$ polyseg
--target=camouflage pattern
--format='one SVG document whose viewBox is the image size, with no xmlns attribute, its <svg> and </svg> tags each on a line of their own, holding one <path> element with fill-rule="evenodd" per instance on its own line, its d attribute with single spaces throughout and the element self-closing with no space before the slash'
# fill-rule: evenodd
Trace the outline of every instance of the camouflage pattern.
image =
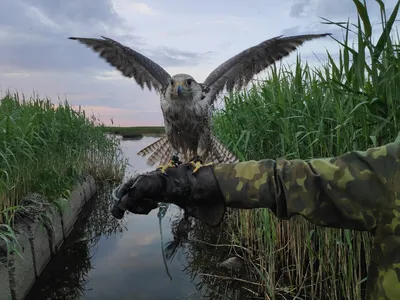
<svg viewBox="0 0 400 300">
<path fill-rule="evenodd" d="M 263 207 L 270 208 L 279 219 L 288 219 L 295 215 L 300 215 L 317 225 L 338 228 L 368 231 L 374 235 L 374 243 L 368 275 L 368 286 L 366 299 L 400 299 L 400 138 L 394 142 L 381 147 L 371 148 L 364 152 L 353 151 L 334 158 L 313 159 L 308 161 L 300 160 L 286 160 L 282 158 L 276 160 L 247 161 L 234 164 L 223 164 L 214 166 L 215 175 L 228 207 L 251 208 Z"/>
</svg>

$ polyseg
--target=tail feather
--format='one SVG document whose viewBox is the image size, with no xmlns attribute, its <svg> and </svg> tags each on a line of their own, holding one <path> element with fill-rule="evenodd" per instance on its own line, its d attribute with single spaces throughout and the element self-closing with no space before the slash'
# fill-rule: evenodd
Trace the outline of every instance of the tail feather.
<svg viewBox="0 0 400 300">
<path fill-rule="evenodd" d="M 220 163 L 235 163 L 239 161 L 239 159 L 214 136 L 212 136 L 212 149 L 207 159 L 207 162 Z"/>
<path fill-rule="evenodd" d="M 167 137 L 164 136 L 141 150 L 137 154 L 143 157 L 151 153 L 150 157 L 146 160 L 148 165 L 152 166 L 158 162 L 160 165 L 164 165 L 168 163 L 171 158 L 173 154 L 173 149 Z M 211 136 L 211 150 L 204 162 L 205 163 L 213 162 L 214 163 L 235 163 L 240 160 L 227 148 L 214 136 Z M 181 161 L 185 163 L 192 159 L 195 155 L 191 153 L 182 153 L 179 155 Z"/>
<path fill-rule="evenodd" d="M 138 152 L 137 154 L 141 156 L 145 156 L 159 149 L 168 139 L 165 135 L 164 137 L 162 137 L 151 144 L 147 146 Z"/>
<path fill-rule="evenodd" d="M 156 162 L 160 161 L 160 164 L 164 164 L 168 163 L 168 162 L 171 157 L 173 153 L 173 151 L 168 139 L 166 136 L 164 136 L 151 144 L 147 146 L 138 152 L 137 154 L 143 157 L 151 153 L 152 153 L 150 157 L 146 161 L 148 165 L 153 166 Z"/>
<path fill-rule="evenodd" d="M 160 164 L 163 165 L 167 164 L 168 162 L 171 158 L 173 154 L 173 149 L 170 143 L 168 143 L 168 144 L 165 148 L 164 154 L 162 155 L 160 160 Z"/>
<path fill-rule="evenodd" d="M 148 164 L 153 165 L 157 162 L 161 161 L 161 158 L 165 155 L 168 150 L 168 147 L 165 147 L 165 143 L 155 151 L 152 154 L 148 159 L 147 162 Z"/>
</svg>

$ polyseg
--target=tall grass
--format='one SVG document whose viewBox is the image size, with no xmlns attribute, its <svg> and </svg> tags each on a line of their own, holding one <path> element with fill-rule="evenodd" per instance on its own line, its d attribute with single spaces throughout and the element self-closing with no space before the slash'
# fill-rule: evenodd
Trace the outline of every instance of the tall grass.
<svg viewBox="0 0 400 300">
<path fill-rule="evenodd" d="M 34 193 L 44 196 L 48 202 L 44 207 L 43 214 L 48 209 L 60 206 L 60 200 L 67 199 L 70 191 L 78 179 L 85 175 L 93 175 L 98 182 L 111 181 L 121 181 L 124 173 L 126 163 L 121 154 L 119 139 L 113 136 L 108 136 L 103 133 L 102 126 L 94 116 L 88 117 L 83 110 L 75 110 L 67 103 L 55 105 L 48 99 L 41 99 L 35 95 L 27 99 L 16 94 L 7 94 L 0 102 L 0 240 L 8 244 L 14 237 L 12 228 L 14 218 L 17 212 L 23 210 L 23 199 L 30 194 Z"/>
<path fill-rule="evenodd" d="M 215 114 L 214 125 L 217 136 L 239 154 L 243 160 L 284 157 L 288 159 L 337 156 L 353 149 L 361 150 L 393 141 L 399 133 L 400 93 L 400 56 L 398 50 L 398 34 L 393 35 L 392 30 L 399 7 L 399 1 L 387 19 L 383 1 L 376 1 L 380 7 L 382 20 L 381 34 L 375 42 L 372 37 L 373 30 L 366 6 L 357 0 L 353 0 L 358 12 L 358 24 L 325 22 L 343 28 L 344 38 L 337 41 L 340 52 L 337 60 L 328 52 L 328 62 L 315 67 L 301 63 L 299 56 L 294 67 L 286 66 L 274 67 L 266 80 L 261 83 L 255 83 L 249 91 L 233 94 L 225 99 L 225 109 Z M 317 227 L 300 217 L 284 222 L 279 221 L 266 209 L 247 211 L 235 211 L 236 220 L 231 223 L 232 240 L 255 250 L 253 260 L 255 273 L 259 274 L 260 287 L 267 294 L 273 297 L 280 293 L 299 295 L 303 299 L 361 299 L 369 258 L 371 237 L 366 233 Z M 356 39 L 353 46 L 350 40 L 352 34 Z"/>
</svg>

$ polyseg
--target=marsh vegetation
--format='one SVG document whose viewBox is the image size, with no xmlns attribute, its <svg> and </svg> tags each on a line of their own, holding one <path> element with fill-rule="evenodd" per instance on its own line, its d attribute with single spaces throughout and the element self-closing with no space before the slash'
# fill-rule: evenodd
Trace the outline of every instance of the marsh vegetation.
<svg viewBox="0 0 400 300">
<path fill-rule="evenodd" d="M 398 121 L 400 116 L 400 73 L 399 34 L 393 30 L 400 3 L 395 6 L 389 16 L 383 1 L 375 1 L 381 8 L 382 23 L 372 26 L 366 6 L 359 1 L 354 0 L 358 13 L 358 24 L 343 23 L 325 22 L 343 29 L 343 40 L 337 40 L 339 52 L 338 58 L 327 52 L 328 62 L 312 67 L 298 59 L 294 66 L 283 65 L 272 67 L 265 81 L 255 83 L 249 91 L 232 94 L 226 97 L 225 108 L 215 114 L 214 129 L 220 139 L 240 156 L 242 160 L 285 157 L 289 159 L 299 158 L 304 159 L 335 156 L 354 149 L 360 150 L 394 141 L 400 130 Z M 257 250 L 247 260 L 252 261 L 252 270 L 257 275 L 259 286 L 254 290 L 261 290 L 271 297 L 281 294 L 299 296 L 303 299 L 361 299 L 366 278 L 372 237 L 365 233 L 317 227 L 300 217 L 287 221 L 278 221 L 267 208 L 249 211 L 231 211 L 235 217 L 229 224 L 232 243 Z M 371 35 L 380 31 L 375 41 Z"/>
<path fill-rule="evenodd" d="M 121 181 L 124 174 L 126 163 L 125 158 L 121 155 L 120 140 L 114 136 L 104 134 L 102 124 L 93 116 L 87 116 L 84 111 L 72 108 L 67 102 L 56 105 L 48 99 L 42 99 L 36 95 L 27 98 L 23 95 L 9 93 L 0 100 L 0 242 L 5 243 L 8 251 L 17 247 L 13 226 L 16 216 L 22 211 L 26 216 L 30 211 L 40 214 L 34 216 L 43 220 L 56 209 L 63 209 L 64 205 L 68 205 L 69 193 L 77 181 L 86 175 L 92 175 L 98 183 Z M 45 197 L 45 203 L 36 203 L 41 207 L 34 209 L 35 203 L 30 202 L 30 208 L 21 204 L 31 193 L 37 193 Z"/>
</svg>

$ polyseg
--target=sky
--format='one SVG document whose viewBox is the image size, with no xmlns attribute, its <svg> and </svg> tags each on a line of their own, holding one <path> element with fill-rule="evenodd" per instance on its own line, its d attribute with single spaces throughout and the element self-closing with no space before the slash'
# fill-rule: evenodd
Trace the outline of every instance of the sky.
<svg viewBox="0 0 400 300">
<path fill-rule="evenodd" d="M 335 21 L 356 21 L 356 7 L 351 0 L 240 0 L 205 0 L 199 1 L 155 0 L 138 2 L 131 0 L 73 0 L 65 1 L 43 0 L 1 0 L 0 21 L 0 96 L 9 91 L 23 93 L 27 96 L 37 94 L 41 97 L 48 97 L 55 103 L 66 100 L 74 106 L 81 106 L 87 113 L 96 115 L 104 124 L 122 126 L 163 126 L 163 120 L 158 95 L 153 91 L 143 89 L 132 79 L 126 78 L 92 51 L 76 41 L 68 40 L 69 36 L 94 37 L 107 36 L 147 56 L 167 70 L 170 74 L 185 73 L 192 75 L 198 82 L 202 82 L 215 68 L 234 55 L 267 39 L 277 36 L 329 32 L 337 39 L 342 40 L 342 33 L 337 26 L 322 24 L 322 17 Z M 334 54 L 339 50 L 336 42 L 328 37 L 307 42 L 281 62 L 289 64 L 296 60 L 296 55 L 300 54 L 302 59 L 312 63 L 326 60 L 326 50 Z M 380 14 L 376 0 L 366 0 L 373 26 L 379 28 Z M 397 0 L 385 0 L 386 8 L 391 11 Z"/>
</svg>

